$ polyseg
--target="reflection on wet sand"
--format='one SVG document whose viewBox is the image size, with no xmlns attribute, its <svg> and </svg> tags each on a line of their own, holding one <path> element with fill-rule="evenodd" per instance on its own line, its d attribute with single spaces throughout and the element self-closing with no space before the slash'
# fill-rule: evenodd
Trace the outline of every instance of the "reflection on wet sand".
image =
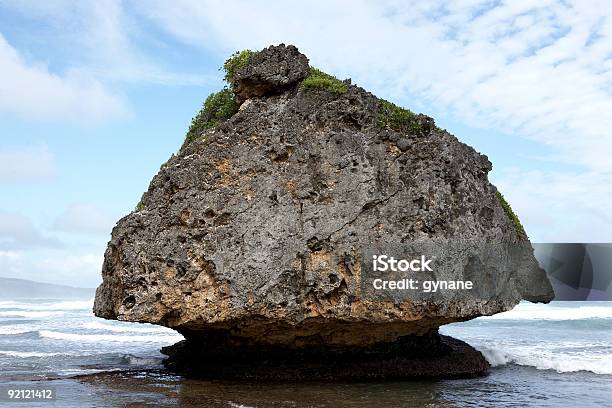
<svg viewBox="0 0 612 408">
<path fill-rule="evenodd" d="M 438 390 L 439 385 L 435 382 L 361 383 L 244 383 L 194 380 L 167 374 L 162 371 L 134 371 L 129 372 L 103 373 L 79 377 L 79 381 L 94 387 L 96 393 L 108 402 L 121 402 L 128 407 L 143 404 L 152 406 L 211 407 L 360 407 L 434 406 L 451 407 L 457 405 L 441 399 Z"/>
</svg>

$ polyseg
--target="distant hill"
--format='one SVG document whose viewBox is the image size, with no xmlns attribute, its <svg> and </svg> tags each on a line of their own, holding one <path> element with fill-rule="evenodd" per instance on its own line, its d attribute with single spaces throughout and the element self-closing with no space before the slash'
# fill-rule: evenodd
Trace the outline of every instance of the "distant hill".
<svg viewBox="0 0 612 408">
<path fill-rule="evenodd" d="M 29 299 L 39 299 L 43 298 L 58 299 L 87 299 L 92 298 L 95 294 L 95 289 L 91 288 L 80 288 L 68 286 L 45 283 L 21 279 L 0 277 L 0 300 Z"/>
</svg>

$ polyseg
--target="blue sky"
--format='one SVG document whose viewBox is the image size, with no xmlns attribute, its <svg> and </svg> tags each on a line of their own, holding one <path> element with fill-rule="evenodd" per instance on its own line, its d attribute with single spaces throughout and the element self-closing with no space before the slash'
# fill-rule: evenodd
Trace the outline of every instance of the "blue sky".
<svg viewBox="0 0 612 408">
<path fill-rule="evenodd" d="M 489 157 L 495 168 L 489 178 L 500 188 L 522 219 L 533 242 L 607 242 L 612 240 L 612 25 L 612 10 L 606 1 L 458 1 L 454 2 L 366 1 L 311 2 L 103 1 L 0 1 L 0 258 L 0 275 L 85 286 L 96 286 L 106 243 L 115 220 L 131 211 L 160 165 L 179 148 L 190 121 L 207 95 L 223 86 L 219 68 L 227 56 L 238 49 L 260 49 L 270 44 L 293 43 L 310 58 L 311 64 L 356 83 L 382 97 L 435 118 L 438 124 Z"/>
</svg>

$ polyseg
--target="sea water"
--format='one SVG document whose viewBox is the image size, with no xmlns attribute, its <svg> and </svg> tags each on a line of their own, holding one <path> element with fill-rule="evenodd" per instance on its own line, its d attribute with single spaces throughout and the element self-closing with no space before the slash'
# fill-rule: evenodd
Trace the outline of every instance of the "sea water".
<svg viewBox="0 0 612 408">
<path fill-rule="evenodd" d="M 92 300 L 62 301 L 49 299 L 30 302 L 0 301 L 0 386 L 20 386 L 53 387 L 58 400 L 49 402 L 15 403 L 14 406 L 109 407 L 143 403 L 152 406 L 245 406 L 381 407 L 528 406 L 549 407 L 570 406 L 591 407 L 612 406 L 612 302 L 553 302 L 548 305 L 522 303 L 509 312 L 442 327 L 440 332 L 466 341 L 481 351 L 492 365 L 489 375 L 477 379 L 356 383 L 258 384 L 197 381 L 166 374 L 160 370 L 162 357 L 159 349 L 183 339 L 178 333 L 158 326 L 101 320 L 91 314 Z M 127 374 L 114 377 L 100 375 L 110 371 Z M 92 374 L 88 377 L 74 377 L 81 374 Z M 12 406 L 6 402 L 0 402 L 1 406 Z"/>
</svg>

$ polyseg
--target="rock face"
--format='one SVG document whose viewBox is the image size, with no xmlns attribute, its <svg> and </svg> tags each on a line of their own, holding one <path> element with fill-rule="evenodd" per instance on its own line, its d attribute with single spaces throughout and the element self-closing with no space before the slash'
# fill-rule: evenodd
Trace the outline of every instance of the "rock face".
<svg viewBox="0 0 612 408">
<path fill-rule="evenodd" d="M 233 79 L 235 86 L 235 91 L 241 101 L 254 97 L 258 97 L 273 93 L 278 93 L 290 87 L 308 76 L 309 68 L 308 60 L 305 55 L 301 54 L 295 46 L 289 46 L 287 47 L 270 47 L 259 52 L 254 55 L 246 66 L 242 69 L 236 72 Z"/>
<path fill-rule="evenodd" d="M 139 209 L 121 219 L 113 230 L 103 263 L 103 281 L 96 293 L 94 312 L 99 317 L 164 325 L 185 335 L 188 349 L 225 355 L 251 347 L 291 350 L 330 349 L 364 349 L 435 335 L 440 325 L 510 310 L 522 299 L 547 302 L 554 297 L 549 282 L 529 251 L 518 260 L 498 256 L 493 264 L 462 251 L 452 272 L 456 278 L 474 280 L 474 291 L 450 291 L 440 297 L 405 297 L 399 300 L 377 299 L 364 295 L 362 277 L 363 250 L 392 243 L 450 240 L 465 242 L 468 248 L 479 248 L 492 242 L 511 245 L 529 242 L 519 236 L 486 176 L 493 166 L 486 157 L 435 126 L 431 118 L 416 114 L 409 129 L 381 125 L 381 100 L 346 81 L 346 93 L 300 85 L 308 73 L 308 59 L 293 47 L 280 46 L 260 51 L 234 75 L 233 85 L 241 105 L 237 113 L 171 158 L 154 177 Z"/>
</svg>

